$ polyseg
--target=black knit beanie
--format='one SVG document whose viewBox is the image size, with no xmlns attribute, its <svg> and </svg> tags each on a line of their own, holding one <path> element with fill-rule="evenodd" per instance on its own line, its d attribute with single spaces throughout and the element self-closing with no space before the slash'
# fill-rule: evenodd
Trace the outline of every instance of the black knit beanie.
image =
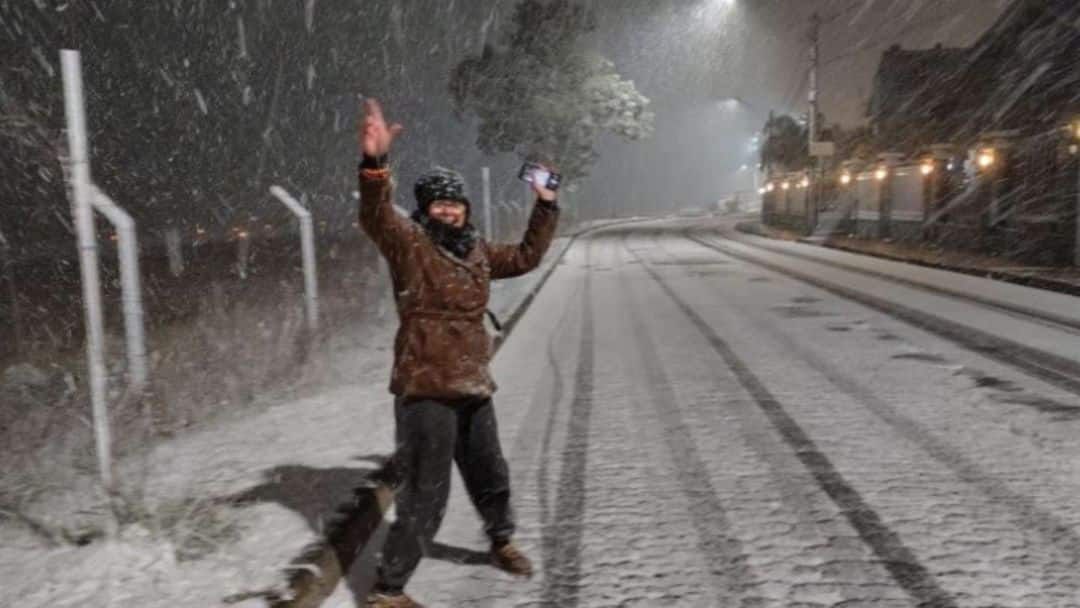
<svg viewBox="0 0 1080 608">
<path fill-rule="evenodd" d="M 471 210 L 471 204 L 466 195 L 464 177 L 459 173 L 449 169 L 439 167 L 420 176 L 415 183 L 414 190 L 418 210 L 425 214 L 430 204 L 436 200 L 445 200 L 461 202 L 466 206 L 466 218 Z"/>
</svg>

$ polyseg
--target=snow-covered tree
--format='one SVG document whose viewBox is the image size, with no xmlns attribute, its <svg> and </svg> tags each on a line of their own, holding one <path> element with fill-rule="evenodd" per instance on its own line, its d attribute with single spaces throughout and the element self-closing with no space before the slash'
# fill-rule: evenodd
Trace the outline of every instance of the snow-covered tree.
<svg viewBox="0 0 1080 608">
<path fill-rule="evenodd" d="M 806 127 L 800 125 L 796 119 L 790 116 L 782 115 L 776 116 L 771 114 L 764 127 L 765 137 L 761 150 L 761 166 L 767 173 L 795 171 L 806 168 L 810 162 L 807 131 Z"/>
<path fill-rule="evenodd" d="M 644 138 L 651 134 L 653 118 L 648 99 L 639 93 L 633 83 L 621 77 L 610 60 L 582 48 L 580 37 L 595 29 L 595 15 L 574 0 L 523 0 L 515 9 L 511 28 L 500 46 L 487 44 L 479 55 L 468 57 L 456 66 L 451 75 L 450 90 L 457 112 L 479 118 L 477 145 L 484 153 L 515 152 L 521 156 L 553 163 L 569 181 L 585 176 L 597 158 L 595 143 L 600 134 L 611 133 L 633 141 Z"/>
</svg>

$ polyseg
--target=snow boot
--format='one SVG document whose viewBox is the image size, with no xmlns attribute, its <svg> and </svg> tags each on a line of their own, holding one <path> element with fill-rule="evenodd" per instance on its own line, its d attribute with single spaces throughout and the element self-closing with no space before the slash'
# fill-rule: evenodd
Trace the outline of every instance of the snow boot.
<svg viewBox="0 0 1080 608">
<path fill-rule="evenodd" d="M 406 594 L 402 593 L 398 594 L 386 594 L 374 592 L 368 595 L 366 604 L 367 608 L 424 608 L 424 606 L 416 601 Z"/>
<path fill-rule="evenodd" d="M 533 574 L 533 569 L 531 561 L 514 545 L 508 541 L 501 543 L 493 543 L 490 551 L 492 564 L 497 568 L 516 576 L 526 577 L 531 578 Z"/>
</svg>

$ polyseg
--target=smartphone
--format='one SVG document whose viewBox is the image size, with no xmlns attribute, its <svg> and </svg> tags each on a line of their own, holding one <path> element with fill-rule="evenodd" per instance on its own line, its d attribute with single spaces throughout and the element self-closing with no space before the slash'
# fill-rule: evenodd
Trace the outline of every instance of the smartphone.
<svg viewBox="0 0 1080 608">
<path fill-rule="evenodd" d="M 518 177 L 523 181 L 530 183 L 538 183 L 543 184 L 545 188 L 555 191 L 558 190 L 561 180 L 561 175 L 550 171 L 537 163 L 527 162 L 522 165 Z"/>
</svg>

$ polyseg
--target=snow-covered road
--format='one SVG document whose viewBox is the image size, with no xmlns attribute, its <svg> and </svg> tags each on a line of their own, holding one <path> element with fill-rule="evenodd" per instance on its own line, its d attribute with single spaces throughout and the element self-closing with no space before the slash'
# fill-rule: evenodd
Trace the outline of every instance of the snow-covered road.
<svg viewBox="0 0 1080 608">
<path fill-rule="evenodd" d="M 432 607 L 485 606 L 962 607 L 1080 607 L 1080 374 L 1080 309 L 1075 298 L 798 244 L 752 238 L 732 231 L 731 222 L 698 217 L 607 226 L 577 239 L 557 265 L 565 240 L 545 259 L 545 269 L 499 285 L 492 304 L 505 320 L 553 267 L 553 272 L 501 348 L 494 364 L 500 429 L 512 471 L 521 544 L 537 561 L 537 577 L 516 581 L 488 567 L 480 523 L 457 482 L 438 543 L 408 589 Z M 146 478 L 145 493 L 162 504 L 190 499 L 227 509 L 236 528 L 200 559 L 176 562 L 174 545 L 141 526 L 130 526 L 117 544 L 41 549 L 19 526 L 0 527 L 0 604 L 28 608 L 63 606 L 209 606 L 232 594 L 240 608 L 266 606 L 259 593 L 281 582 L 281 569 L 324 529 L 333 511 L 391 448 L 392 418 L 385 387 L 392 327 L 374 327 L 358 346 L 345 339 L 325 375 L 339 380 L 300 398 L 284 398 L 159 445 L 132 466 Z M 324 606 L 352 608 L 367 591 L 383 527 Z"/>
<path fill-rule="evenodd" d="M 496 358 L 495 373 L 502 387 L 497 400 L 502 435 L 513 474 L 521 543 L 540 567 L 531 582 L 515 581 L 482 564 L 485 546 L 476 516 L 457 484 L 435 556 L 424 561 L 408 590 L 430 606 L 890 606 L 1080 607 L 1080 397 L 1065 378 L 1038 375 L 977 341 L 989 334 L 1064 364 L 1080 361 L 1080 336 L 1049 316 L 1075 314 L 1066 301 L 1009 285 L 1014 301 L 1004 308 L 928 291 L 911 284 L 928 278 L 918 269 L 902 283 L 839 266 L 867 261 L 831 251 L 835 264 L 825 265 L 717 234 L 702 238 L 702 221 L 671 220 L 604 229 L 576 242 Z M 841 295 L 864 293 L 918 314 L 972 330 L 971 338 L 940 335 L 929 325 Z M 325 606 L 351 607 L 370 575 L 371 558 L 365 557 Z M 1025 318 L 1018 306 L 1044 306 L 1056 307 L 1046 317 Z M 780 272 L 789 267 L 796 276 L 819 280 L 824 289 Z"/>
</svg>

